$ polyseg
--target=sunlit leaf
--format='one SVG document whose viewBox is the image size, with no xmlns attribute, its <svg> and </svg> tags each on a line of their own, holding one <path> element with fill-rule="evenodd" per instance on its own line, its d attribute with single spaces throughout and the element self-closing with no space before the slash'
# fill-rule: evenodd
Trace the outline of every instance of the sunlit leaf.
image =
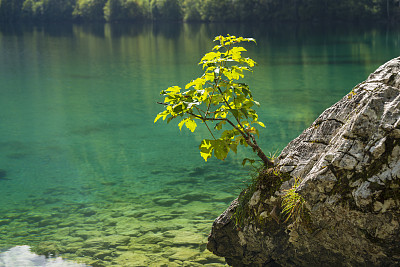
<svg viewBox="0 0 400 267">
<path fill-rule="evenodd" d="M 196 122 L 191 118 L 189 117 L 190 118 L 186 118 L 182 120 L 181 121 L 178 125 L 180 130 L 182 129 L 183 125 L 184 125 L 192 132 L 194 132 L 197 126 Z"/>
<path fill-rule="evenodd" d="M 185 86 L 185 89 L 187 89 L 193 86 L 196 90 L 198 90 L 202 89 L 202 87 L 206 82 L 207 81 L 203 78 L 198 78 L 194 80 L 193 80 Z"/>
<path fill-rule="evenodd" d="M 173 87 L 169 87 L 166 91 L 172 93 L 179 93 L 181 89 L 179 86 L 171 86 Z"/>
<path fill-rule="evenodd" d="M 166 112 L 161 112 L 159 113 L 158 113 L 154 121 L 155 124 L 158 120 L 158 119 L 163 118 L 164 121 L 166 119 L 164 118 L 168 115 L 164 113 Z"/>
<path fill-rule="evenodd" d="M 202 64 L 206 61 L 212 61 L 216 59 L 221 57 L 221 52 L 210 52 L 206 54 L 205 55 L 201 60 L 200 63 Z"/>
<path fill-rule="evenodd" d="M 178 125 L 179 129 L 181 130 L 183 125 L 184 125 L 186 119 L 185 119 L 181 120 L 181 121 Z"/>
<path fill-rule="evenodd" d="M 214 81 L 215 77 L 214 73 L 210 73 L 209 72 L 205 73 L 205 80 L 208 81 Z"/>
<path fill-rule="evenodd" d="M 263 123 L 259 121 L 254 122 L 256 123 L 265 128 L 265 127 L 264 123 Z"/>
<path fill-rule="evenodd" d="M 210 140 L 204 139 L 200 145 L 199 147 L 201 156 L 206 162 L 212 155 L 213 148 L 212 148 Z"/>
<path fill-rule="evenodd" d="M 249 58 L 247 58 L 243 60 L 250 66 L 248 67 L 254 67 L 256 64 L 257 63 L 253 60 Z"/>
<path fill-rule="evenodd" d="M 217 46 L 214 46 L 212 50 L 215 51 L 213 50 L 217 50 L 221 48 L 221 46 L 219 45 L 215 45 Z"/>
<path fill-rule="evenodd" d="M 192 132 L 194 132 L 197 126 L 196 122 L 193 119 L 189 118 L 185 121 L 185 126 Z"/>
<path fill-rule="evenodd" d="M 239 62 L 242 56 L 241 57 L 241 52 L 246 51 L 248 51 L 245 48 L 241 47 L 234 47 L 228 52 L 230 52 L 231 58 L 235 61 Z"/>
</svg>

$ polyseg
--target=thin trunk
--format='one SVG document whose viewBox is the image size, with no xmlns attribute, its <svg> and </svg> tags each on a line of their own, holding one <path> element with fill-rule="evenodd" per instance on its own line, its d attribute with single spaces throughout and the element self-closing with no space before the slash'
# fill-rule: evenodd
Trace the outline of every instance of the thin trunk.
<svg viewBox="0 0 400 267">
<path fill-rule="evenodd" d="M 250 136 L 250 138 L 245 138 L 247 144 L 252 147 L 253 150 L 257 155 L 263 162 L 265 166 L 265 167 L 269 168 L 274 166 L 274 164 L 264 153 L 258 145 L 253 135 L 249 134 Z"/>
</svg>

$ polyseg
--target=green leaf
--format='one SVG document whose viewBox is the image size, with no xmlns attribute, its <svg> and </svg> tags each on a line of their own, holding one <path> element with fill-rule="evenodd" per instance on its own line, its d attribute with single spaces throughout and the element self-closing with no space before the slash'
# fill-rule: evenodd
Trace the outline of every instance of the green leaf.
<svg viewBox="0 0 400 267">
<path fill-rule="evenodd" d="M 248 86 L 245 84 L 241 84 L 241 88 L 243 93 L 245 96 L 245 97 L 249 97 L 252 98 L 252 96 Z"/>
<path fill-rule="evenodd" d="M 221 130 L 223 126 L 226 122 L 227 121 L 221 121 L 219 122 L 215 125 L 214 129 L 219 130 Z"/>
<path fill-rule="evenodd" d="M 216 139 L 218 140 L 211 140 L 210 143 L 212 144 L 214 152 L 214 156 L 219 159 L 222 160 L 224 160 L 227 156 L 229 152 L 229 146 L 227 146 L 227 144 L 225 140 L 221 139 Z"/>
<path fill-rule="evenodd" d="M 178 114 L 182 112 L 183 110 L 183 104 L 181 104 L 183 103 L 179 104 L 173 107 L 173 112 L 177 113 Z"/>
<path fill-rule="evenodd" d="M 221 134 L 221 138 L 226 139 L 230 139 L 234 138 L 234 137 L 236 134 L 236 130 L 234 129 L 229 129 L 231 130 L 226 130 Z"/>
<path fill-rule="evenodd" d="M 238 143 L 232 143 L 232 141 L 229 145 L 230 149 L 236 154 L 237 153 L 237 149 Z"/>
<path fill-rule="evenodd" d="M 247 109 L 243 108 L 240 109 L 240 110 L 242 114 L 244 114 L 245 117 L 248 118 L 248 114 Z"/>
<path fill-rule="evenodd" d="M 221 102 L 225 102 L 223 100 L 223 96 L 219 94 L 214 94 L 213 99 L 212 97 L 212 101 L 211 103 L 215 105 L 217 105 L 221 103 Z"/>
<path fill-rule="evenodd" d="M 239 118 L 239 114 L 238 110 L 234 109 L 233 109 L 228 110 L 232 113 L 235 118 Z"/>
<path fill-rule="evenodd" d="M 167 124 L 175 118 L 177 118 L 172 116 L 167 119 Z"/>
</svg>

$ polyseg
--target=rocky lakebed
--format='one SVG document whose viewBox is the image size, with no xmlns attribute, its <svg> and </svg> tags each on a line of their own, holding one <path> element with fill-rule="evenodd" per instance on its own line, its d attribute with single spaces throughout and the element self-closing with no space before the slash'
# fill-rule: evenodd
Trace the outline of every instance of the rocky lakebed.
<svg viewBox="0 0 400 267">
<path fill-rule="evenodd" d="M 9 205 L 0 207 L 0 213 L 4 215 L 0 220 L 0 248 L 4 251 L 14 246 L 28 245 L 34 253 L 51 257 L 59 257 L 95 267 L 100 266 L 225 266 L 225 259 L 214 255 L 206 249 L 207 238 L 213 221 L 234 198 L 234 192 L 239 192 L 248 171 L 242 171 L 241 175 L 228 163 L 222 163 L 223 168 L 186 170 L 186 177 L 178 177 L 163 184 L 160 190 L 138 195 L 133 192 L 132 186 L 122 186 L 114 182 L 93 183 L 79 188 L 71 188 L 60 187 L 48 188 L 39 194 L 37 192 L 29 197 L 19 206 L 14 205 L 12 197 L 8 199 Z M 222 176 L 238 177 L 237 186 L 226 187 L 221 179 L 216 179 Z M 162 177 L 166 173 L 155 169 L 152 175 Z M 207 187 L 207 183 L 212 183 L 216 189 L 211 192 Z M 4 187 L 13 180 L 0 181 Z M 0 252 L 0 266 L 5 259 Z M 81 197 L 86 195 L 92 196 L 89 200 Z M 178 167 L 176 173 L 183 173 Z M 83 201 L 73 201 L 79 197 Z"/>
</svg>

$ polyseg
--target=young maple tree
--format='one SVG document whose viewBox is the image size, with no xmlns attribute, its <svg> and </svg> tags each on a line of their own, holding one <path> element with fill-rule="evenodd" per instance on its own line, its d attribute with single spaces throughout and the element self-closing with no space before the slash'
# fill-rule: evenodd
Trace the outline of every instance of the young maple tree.
<svg viewBox="0 0 400 267">
<path fill-rule="evenodd" d="M 181 131 L 183 124 L 193 133 L 197 126 L 197 122 L 204 123 L 211 135 L 212 139 L 203 139 L 199 147 L 201 155 L 205 161 L 213 155 L 217 158 L 222 160 L 226 158 L 230 150 L 236 153 L 238 145 L 250 146 L 257 155 L 263 162 L 265 166 L 273 166 L 273 162 L 268 158 L 257 144 L 255 135 L 259 136 L 259 131 L 253 125 L 265 126 L 258 118 L 256 111 L 251 107 L 260 105 L 254 100 L 248 85 L 238 81 L 244 77 L 244 71 L 251 71 L 256 62 L 250 58 L 243 57 L 242 52 L 248 51 L 244 48 L 236 45 L 242 42 L 256 42 L 253 38 L 229 36 L 216 36 L 214 41 L 219 43 L 208 53 L 204 55 L 199 64 L 203 66 L 204 74 L 200 77 L 186 84 L 184 91 L 178 86 L 173 86 L 160 92 L 165 97 L 164 101 L 157 103 L 165 105 L 165 109 L 156 116 L 154 123 L 161 118 L 168 123 L 175 118 L 181 119 L 178 125 Z M 220 136 L 216 136 L 216 132 L 221 132 Z M 213 124 L 214 131 L 210 128 Z"/>
</svg>

